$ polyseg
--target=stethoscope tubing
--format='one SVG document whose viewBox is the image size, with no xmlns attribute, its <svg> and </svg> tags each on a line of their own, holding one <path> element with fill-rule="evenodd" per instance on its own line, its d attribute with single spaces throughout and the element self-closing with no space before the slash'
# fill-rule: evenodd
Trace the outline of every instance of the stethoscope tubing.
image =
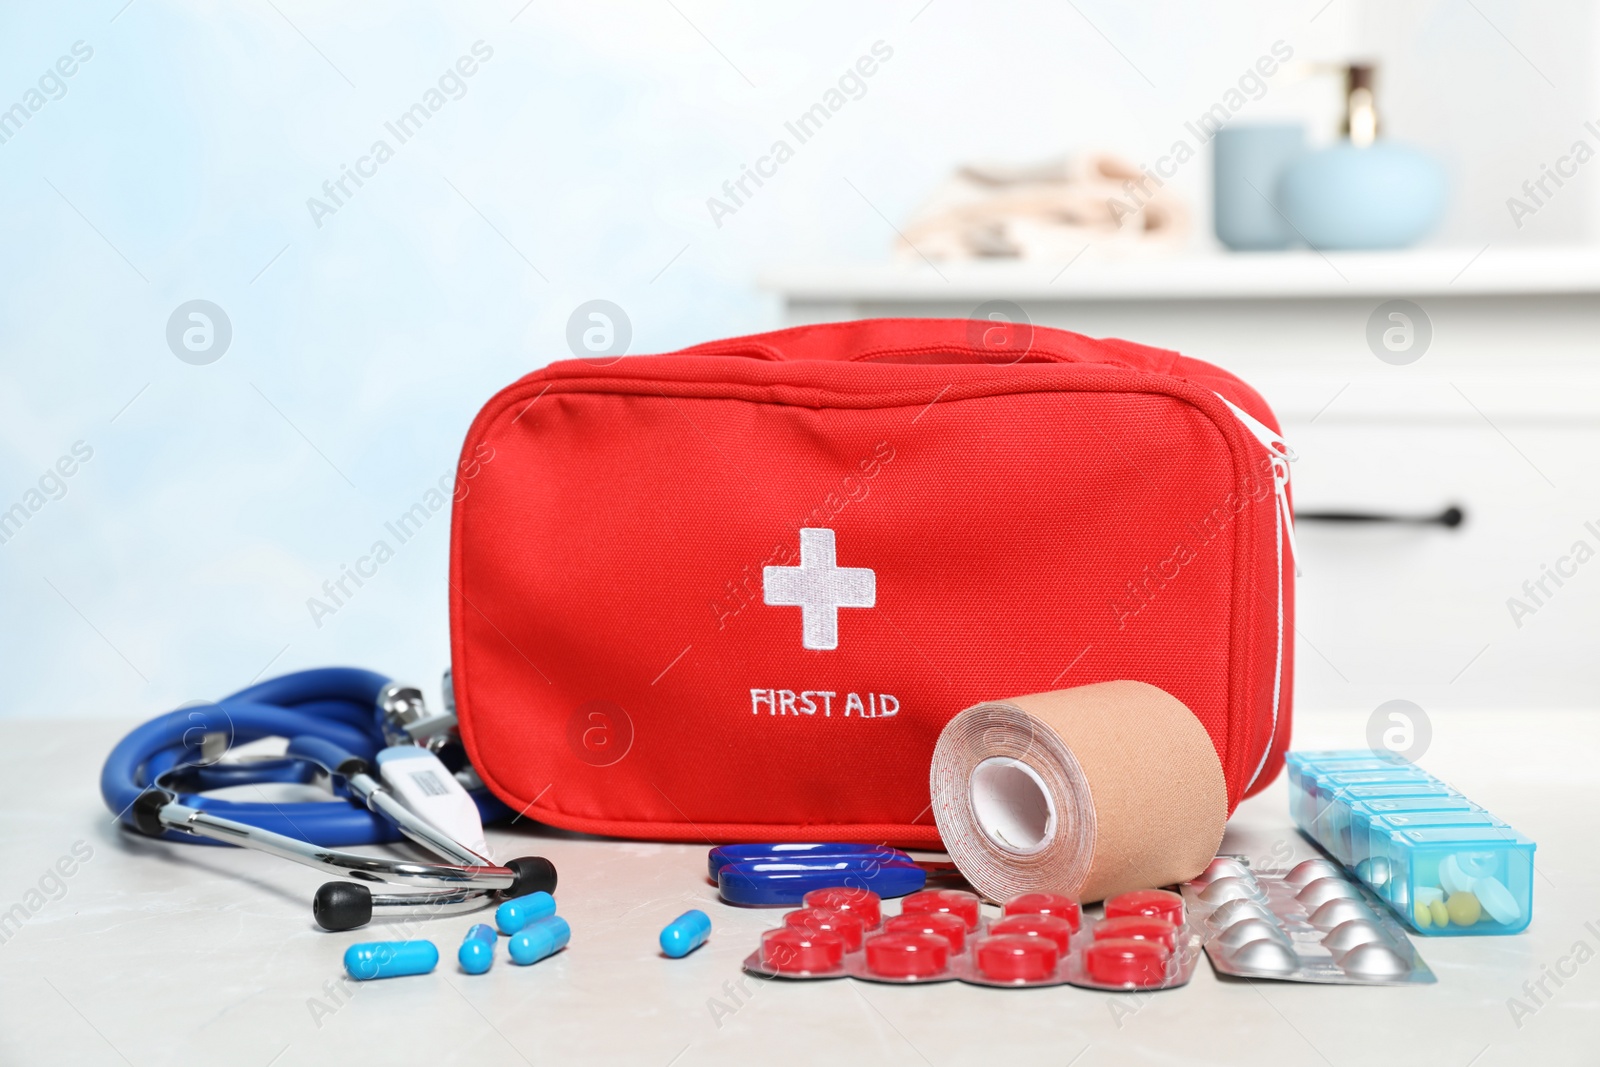
<svg viewBox="0 0 1600 1067">
<path fill-rule="evenodd" d="M 498 866 L 406 808 L 371 771 L 371 759 L 387 743 L 377 704 L 390 680 L 373 672 L 347 668 L 324 668 L 283 676 L 250 687 L 212 704 L 179 709 L 136 727 L 110 752 L 101 774 L 101 796 L 120 821 L 143 835 L 184 842 L 236 845 L 268 853 L 347 880 L 323 885 L 313 905 L 319 924 L 331 930 L 362 926 L 378 911 L 389 917 L 450 915 L 481 908 L 502 898 L 555 887 L 555 867 L 540 857 L 523 857 Z M 271 782 L 307 782 L 326 772 L 337 795 L 328 802 L 254 803 L 201 795 L 199 790 Z M 205 764 L 206 739 L 220 734 L 228 748 L 273 735 L 290 738 L 285 756 L 249 763 Z M 339 847 L 394 841 L 404 835 L 447 861 L 439 864 L 363 855 Z M 480 790 L 473 794 L 481 809 L 498 814 L 499 803 Z M 373 885 L 395 885 L 410 892 L 372 892 Z M 182 793 L 174 785 L 185 785 L 198 791 Z"/>
<path fill-rule="evenodd" d="M 132 809 L 136 799 L 162 775 L 184 764 L 198 763 L 202 737 L 222 733 L 231 747 L 269 736 L 320 738 L 366 760 L 384 744 L 373 710 L 378 693 L 390 681 L 378 673 L 352 668 L 324 668 L 299 672 L 254 685 L 217 702 L 173 711 L 136 727 L 114 747 L 103 766 L 100 784 L 104 803 L 121 821 L 134 828 Z M 326 847 L 393 842 L 401 836 L 395 825 L 379 814 L 339 799 L 288 804 L 226 800 L 192 794 L 176 795 L 183 805 Z M 168 830 L 164 839 L 196 843 L 204 839 Z M 284 780 L 295 780 L 309 768 L 283 771 Z M 230 775 L 245 779 L 247 771 L 230 768 Z M 197 771 L 204 778 L 208 767 Z"/>
</svg>

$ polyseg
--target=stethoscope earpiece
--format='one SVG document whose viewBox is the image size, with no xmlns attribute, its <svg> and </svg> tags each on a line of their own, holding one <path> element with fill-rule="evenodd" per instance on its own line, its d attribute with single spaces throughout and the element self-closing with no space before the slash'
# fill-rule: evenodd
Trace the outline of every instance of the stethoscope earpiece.
<svg viewBox="0 0 1600 1067">
<path fill-rule="evenodd" d="M 365 886 L 350 882 L 333 881 L 322 884 L 313 897 L 313 916 L 318 925 L 329 931 L 340 931 L 358 928 L 365 925 L 372 919 L 372 892 Z"/>
</svg>

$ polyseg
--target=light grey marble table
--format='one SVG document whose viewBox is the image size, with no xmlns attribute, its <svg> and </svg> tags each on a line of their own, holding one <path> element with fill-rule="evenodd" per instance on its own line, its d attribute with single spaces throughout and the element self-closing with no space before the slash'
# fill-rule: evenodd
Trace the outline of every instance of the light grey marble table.
<svg viewBox="0 0 1600 1067">
<path fill-rule="evenodd" d="M 574 929 L 569 950 L 530 969 L 499 962 L 482 978 L 458 973 L 453 953 L 470 919 L 438 920 L 423 927 L 446 958 L 432 975 L 349 987 L 339 981 L 343 948 L 383 928 L 331 935 L 313 926 L 308 905 L 318 874 L 262 855 L 137 840 L 115 831 L 96 794 L 100 759 L 129 723 L 11 721 L 0 763 L 0 910 L 11 909 L 0 950 L 0 1064 L 297 1065 L 630 1063 L 639 1064 L 874 1062 L 885 1064 L 1336 1064 L 1471 1065 L 1600 1063 L 1600 769 L 1600 712 L 1506 713 L 1438 716 L 1424 765 L 1539 841 L 1535 918 L 1526 934 L 1505 938 L 1417 939 L 1439 982 L 1422 988 L 1331 987 L 1218 979 L 1204 962 L 1189 987 L 1156 995 L 1116 996 L 1065 987 L 1013 992 L 955 984 L 911 988 L 842 981 L 784 984 L 741 978 L 739 963 L 779 913 L 722 906 L 705 877 L 705 847 L 597 840 L 529 828 L 490 834 L 501 854 L 545 853 L 560 869 L 559 904 Z M 1244 803 L 1230 825 L 1225 847 L 1263 860 L 1312 853 L 1290 826 L 1282 778 L 1263 795 Z M 659 956 L 655 934 L 674 915 L 698 905 L 716 924 L 710 944 L 682 961 Z M 1352 746 L 1364 735 L 1365 715 L 1302 717 L 1296 727 L 1300 747 Z"/>
</svg>

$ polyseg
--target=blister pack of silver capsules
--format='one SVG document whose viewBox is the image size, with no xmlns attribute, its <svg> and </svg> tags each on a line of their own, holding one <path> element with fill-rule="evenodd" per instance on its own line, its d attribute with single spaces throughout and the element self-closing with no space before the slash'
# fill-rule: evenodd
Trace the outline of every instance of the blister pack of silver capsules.
<svg viewBox="0 0 1600 1067">
<path fill-rule="evenodd" d="M 1206 931 L 1205 949 L 1216 971 L 1228 975 L 1315 983 L 1390 985 L 1432 983 L 1437 980 L 1402 928 L 1366 889 L 1346 876 L 1341 865 L 1324 858 L 1308 859 L 1284 873 L 1256 872 L 1238 857 L 1218 856 L 1197 879 L 1181 886 L 1192 920 Z"/>
</svg>

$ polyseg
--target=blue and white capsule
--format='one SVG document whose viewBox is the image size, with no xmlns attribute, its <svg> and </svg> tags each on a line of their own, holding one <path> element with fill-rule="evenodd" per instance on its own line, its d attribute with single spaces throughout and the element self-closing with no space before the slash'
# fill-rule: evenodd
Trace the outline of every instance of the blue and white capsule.
<svg viewBox="0 0 1600 1067">
<path fill-rule="evenodd" d="M 712 925 L 709 916 L 702 910 L 692 909 L 679 916 L 661 930 L 659 937 L 659 945 L 664 954 L 673 959 L 685 957 L 705 943 L 710 936 Z"/>
<path fill-rule="evenodd" d="M 458 951 L 458 961 L 461 968 L 465 973 L 475 975 L 486 973 L 492 966 L 497 935 L 493 927 L 480 923 L 472 926 L 467 933 Z"/>
<path fill-rule="evenodd" d="M 352 978 L 362 981 L 383 978 L 424 974 L 431 972 L 438 963 L 439 955 L 437 948 L 430 940 L 356 943 L 346 950 L 343 960 L 346 971 Z"/>
<path fill-rule="evenodd" d="M 495 918 L 500 933 L 510 936 L 516 934 L 531 923 L 553 916 L 556 911 L 556 903 L 551 893 L 540 891 L 505 901 L 496 909 Z"/>
<path fill-rule="evenodd" d="M 524 966 L 536 963 L 565 947 L 570 939 L 570 926 L 563 917 L 551 916 L 531 923 L 510 938 L 509 945 L 509 954 L 513 963 Z"/>
</svg>

